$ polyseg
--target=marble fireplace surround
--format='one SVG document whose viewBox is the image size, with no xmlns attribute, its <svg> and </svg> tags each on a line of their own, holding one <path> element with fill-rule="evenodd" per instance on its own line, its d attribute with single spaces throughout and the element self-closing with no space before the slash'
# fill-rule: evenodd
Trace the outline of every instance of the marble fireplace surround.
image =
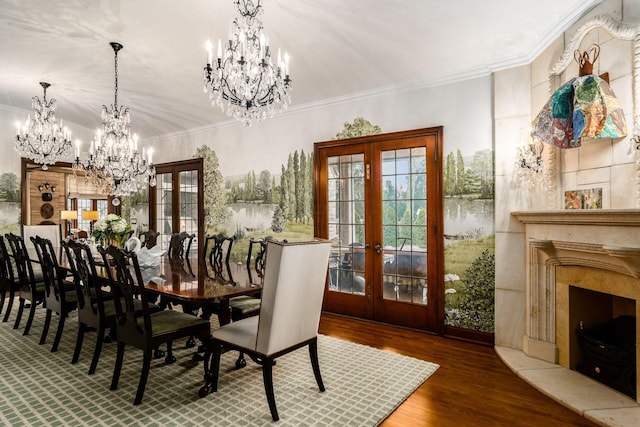
<svg viewBox="0 0 640 427">
<path fill-rule="evenodd" d="M 625 314 L 634 314 L 640 323 L 640 236 L 640 209 L 628 210 L 582 210 L 518 211 L 511 214 L 524 224 L 526 239 L 526 327 L 522 351 L 502 348 L 495 349 L 505 362 L 523 378 L 544 393 L 588 417 L 589 411 L 593 420 L 603 425 L 627 425 L 623 418 L 631 414 L 632 425 L 640 419 L 640 406 L 631 399 L 570 369 L 569 342 L 573 326 L 569 325 L 569 288 L 574 286 L 632 300 L 636 304 L 625 304 Z M 636 345 L 640 344 L 640 325 L 636 324 Z M 637 357 L 636 364 L 640 373 L 640 363 Z"/>
</svg>

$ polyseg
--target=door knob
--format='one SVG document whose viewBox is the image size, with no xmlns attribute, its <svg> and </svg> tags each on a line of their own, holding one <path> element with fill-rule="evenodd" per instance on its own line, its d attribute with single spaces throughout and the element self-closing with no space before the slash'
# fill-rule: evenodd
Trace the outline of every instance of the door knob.
<svg viewBox="0 0 640 427">
<path fill-rule="evenodd" d="M 382 248 L 380 244 L 376 244 L 374 247 L 374 248 L 376 252 L 376 254 L 381 254 L 382 250 Z"/>
</svg>

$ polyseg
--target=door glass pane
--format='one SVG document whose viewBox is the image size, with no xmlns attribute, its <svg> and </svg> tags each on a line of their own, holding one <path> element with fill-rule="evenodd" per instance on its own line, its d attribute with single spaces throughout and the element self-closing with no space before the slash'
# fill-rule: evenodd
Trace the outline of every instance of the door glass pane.
<svg viewBox="0 0 640 427">
<path fill-rule="evenodd" d="M 157 182 L 155 190 L 156 192 L 156 210 L 158 229 L 157 231 L 161 233 L 160 235 L 159 244 L 162 249 L 168 249 L 170 237 L 172 232 L 172 194 L 173 190 L 172 179 L 172 175 L 169 173 L 165 174 L 158 174 L 156 178 Z"/>
<path fill-rule="evenodd" d="M 78 230 L 84 230 L 88 232 L 90 231 L 91 227 L 90 221 L 83 219 L 82 211 L 88 211 L 92 210 L 92 199 L 77 199 L 77 208 L 78 212 L 77 227 Z"/>
<path fill-rule="evenodd" d="M 365 270 L 364 233 L 365 228 L 364 215 L 365 204 L 364 191 L 364 154 L 359 154 L 328 157 L 328 222 L 329 238 L 332 242 L 332 250 L 329 263 L 329 291 L 365 295 Z"/>
<path fill-rule="evenodd" d="M 427 305 L 427 259 L 426 218 L 426 151 L 423 147 L 413 149 L 391 150 L 382 152 L 382 198 L 383 266 L 383 299 Z"/>
<path fill-rule="evenodd" d="M 198 170 L 189 170 L 187 171 L 181 171 L 179 175 L 180 189 L 180 231 L 186 231 L 189 235 L 194 234 L 197 236 L 192 240 L 197 243 L 198 221 Z M 197 244 L 191 244 L 189 256 L 197 256 Z"/>
</svg>

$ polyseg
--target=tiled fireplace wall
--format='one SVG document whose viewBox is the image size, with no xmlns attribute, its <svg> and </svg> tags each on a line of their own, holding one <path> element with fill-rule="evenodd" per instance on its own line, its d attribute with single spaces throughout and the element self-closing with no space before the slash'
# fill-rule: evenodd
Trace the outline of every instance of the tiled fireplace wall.
<svg viewBox="0 0 640 427">
<path fill-rule="evenodd" d="M 531 123 L 556 87 L 578 74 L 577 65 L 571 64 L 552 85 L 549 78 L 550 71 L 560 58 L 579 28 L 595 17 L 606 15 L 626 24 L 638 26 L 640 22 L 640 2 L 636 0 L 603 0 L 600 4 L 560 35 L 548 35 L 554 39 L 544 50 L 535 54 L 533 61 L 529 64 L 494 72 L 494 102 L 495 202 L 496 260 L 495 345 L 521 350 L 527 328 L 526 311 L 527 297 L 525 267 L 528 244 L 523 224 L 510 212 L 549 210 L 549 190 L 542 182 L 533 187 L 518 185 L 514 177 L 516 148 L 527 143 Z M 638 209 L 640 204 L 637 192 L 640 179 L 634 157 L 627 153 L 630 143 L 629 137 L 615 140 L 610 139 L 587 141 L 579 148 L 558 151 L 555 164 L 544 166 L 556 170 L 555 209 L 562 209 L 563 191 L 599 187 L 603 189 L 603 210 Z M 631 131 L 634 111 L 633 102 L 634 83 L 633 62 L 634 41 L 616 39 L 603 28 L 590 30 L 580 44 L 579 49 L 587 49 L 594 43 L 599 43 L 601 50 L 595 73 L 609 72 L 611 86 L 620 100 Z M 547 156 L 553 147 L 545 145 L 543 155 Z"/>
</svg>

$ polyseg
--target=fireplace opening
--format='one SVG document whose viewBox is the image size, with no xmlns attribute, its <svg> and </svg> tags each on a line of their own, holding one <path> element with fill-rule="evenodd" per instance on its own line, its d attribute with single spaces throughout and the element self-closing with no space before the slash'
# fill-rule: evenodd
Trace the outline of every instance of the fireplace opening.
<svg viewBox="0 0 640 427">
<path fill-rule="evenodd" d="M 636 332 L 635 301 L 630 299 L 591 290 L 570 286 L 569 291 L 570 313 L 570 325 L 573 325 L 575 332 L 571 338 L 570 359 L 570 367 L 606 385 L 636 399 Z"/>
</svg>

